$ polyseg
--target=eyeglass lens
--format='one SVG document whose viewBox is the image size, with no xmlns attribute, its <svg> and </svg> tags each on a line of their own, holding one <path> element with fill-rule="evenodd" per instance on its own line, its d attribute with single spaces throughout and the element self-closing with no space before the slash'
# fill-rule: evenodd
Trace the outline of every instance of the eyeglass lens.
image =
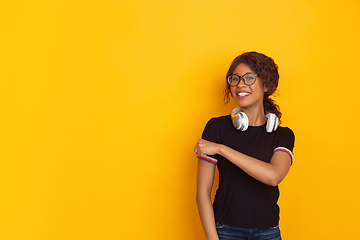
<svg viewBox="0 0 360 240">
<path fill-rule="evenodd" d="M 228 83 L 232 86 L 237 86 L 241 80 L 241 78 L 242 78 L 245 85 L 251 85 L 255 82 L 256 76 L 255 74 L 251 73 L 247 73 L 242 76 L 239 76 L 234 74 L 229 76 L 228 79 Z"/>
</svg>

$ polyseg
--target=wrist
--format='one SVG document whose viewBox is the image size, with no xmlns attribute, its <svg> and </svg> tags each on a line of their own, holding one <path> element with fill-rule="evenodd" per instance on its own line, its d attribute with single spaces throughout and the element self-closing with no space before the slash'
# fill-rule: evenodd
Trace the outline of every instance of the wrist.
<svg viewBox="0 0 360 240">
<path fill-rule="evenodd" d="M 219 144 L 218 153 L 219 155 L 223 156 L 223 155 L 225 151 L 226 146 L 222 144 Z"/>
</svg>

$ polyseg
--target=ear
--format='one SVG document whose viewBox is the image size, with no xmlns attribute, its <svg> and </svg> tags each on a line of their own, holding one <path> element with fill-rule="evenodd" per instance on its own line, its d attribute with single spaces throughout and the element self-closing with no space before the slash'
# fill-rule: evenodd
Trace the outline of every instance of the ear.
<svg viewBox="0 0 360 240">
<path fill-rule="evenodd" d="M 266 91 L 267 93 L 267 87 L 264 85 L 263 89 L 265 93 Z"/>
</svg>

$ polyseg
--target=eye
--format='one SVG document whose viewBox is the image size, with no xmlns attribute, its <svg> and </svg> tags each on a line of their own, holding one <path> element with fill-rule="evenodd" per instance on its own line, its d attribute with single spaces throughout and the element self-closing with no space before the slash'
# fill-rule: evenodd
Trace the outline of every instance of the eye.
<svg viewBox="0 0 360 240">
<path fill-rule="evenodd" d="M 231 77 L 232 81 L 238 81 L 241 79 L 236 75 L 232 75 L 232 79 Z"/>
<path fill-rule="evenodd" d="M 244 76 L 244 80 L 247 82 L 245 83 L 250 85 L 254 83 L 256 78 L 256 75 L 252 73 L 246 73 Z"/>
<path fill-rule="evenodd" d="M 231 86 L 237 86 L 240 81 L 240 77 L 236 75 L 231 75 L 226 79 L 228 80 L 228 84 Z"/>
<path fill-rule="evenodd" d="M 246 75 L 245 78 L 247 80 L 254 80 L 255 78 L 255 76 L 251 75 Z"/>
</svg>

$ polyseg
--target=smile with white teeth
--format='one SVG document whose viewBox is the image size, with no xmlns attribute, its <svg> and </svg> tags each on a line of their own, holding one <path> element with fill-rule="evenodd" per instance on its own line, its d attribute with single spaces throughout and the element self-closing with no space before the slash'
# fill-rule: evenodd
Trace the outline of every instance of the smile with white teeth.
<svg viewBox="0 0 360 240">
<path fill-rule="evenodd" d="M 239 92 L 237 95 L 241 97 L 250 95 L 250 93 L 246 92 Z"/>
</svg>

